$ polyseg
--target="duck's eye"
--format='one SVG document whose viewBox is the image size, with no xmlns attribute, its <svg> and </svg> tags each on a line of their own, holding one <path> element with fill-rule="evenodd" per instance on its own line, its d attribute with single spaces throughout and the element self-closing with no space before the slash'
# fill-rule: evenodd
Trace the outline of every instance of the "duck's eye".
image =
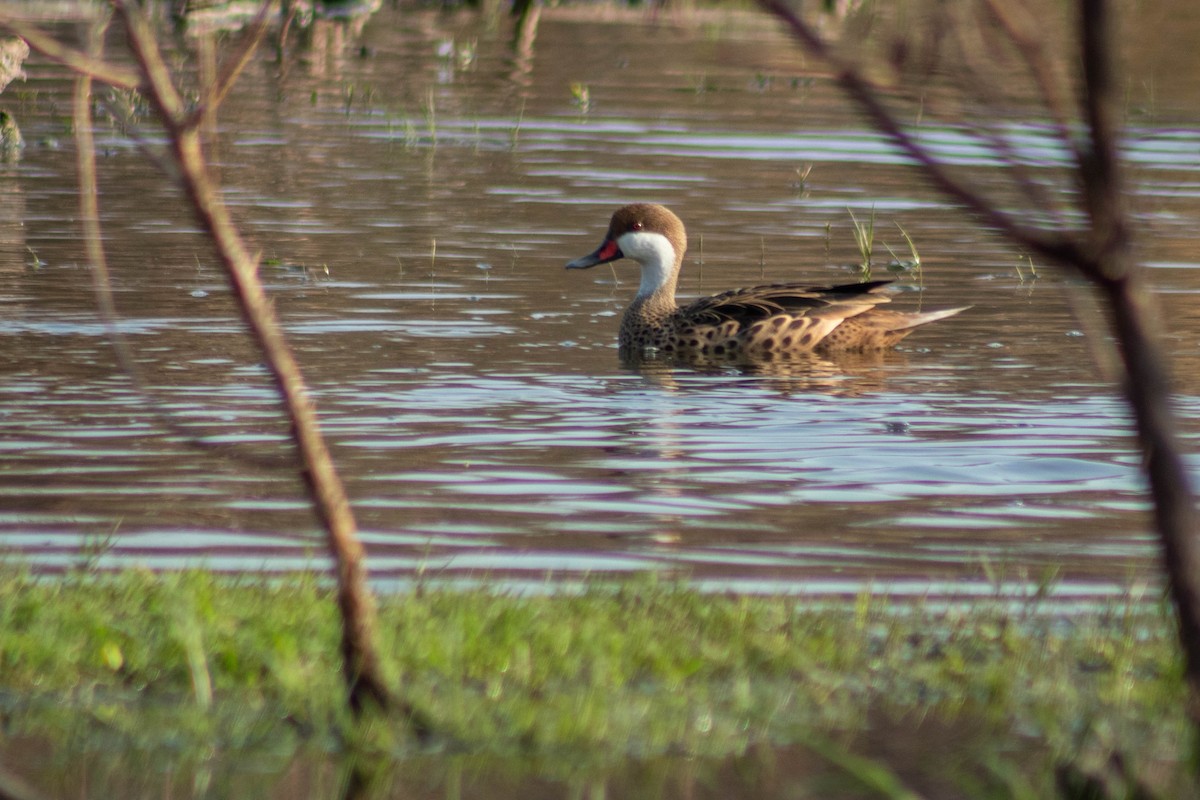
<svg viewBox="0 0 1200 800">
<path fill-rule="evenodd" d="M 643 223 L 639 221 L 634 221 L 631 226 L 631 229 L 635 231 L 639 231 L 643 229 Z"/>
</svg>

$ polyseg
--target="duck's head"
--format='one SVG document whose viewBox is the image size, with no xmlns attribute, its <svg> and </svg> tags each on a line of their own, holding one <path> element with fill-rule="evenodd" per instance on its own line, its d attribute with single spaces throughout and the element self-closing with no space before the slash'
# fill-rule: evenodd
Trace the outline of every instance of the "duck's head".
<svg viewBox="0 0 1200 800">
<path fill-rule="evenodd" d="M 642 281 L 638 296 L 648 296 L 665 287 L 673 285 L 686 250 L 686 236 L 683 222 L 665 206 L 654 204 L 631 204 L 618 209 L 612 216 L 607 234 L 601 244 L 594 252 L 565 264 L 567 269 L 583 269 L 625 258 L 635 261 L 642 267 Z"/>
</svg>

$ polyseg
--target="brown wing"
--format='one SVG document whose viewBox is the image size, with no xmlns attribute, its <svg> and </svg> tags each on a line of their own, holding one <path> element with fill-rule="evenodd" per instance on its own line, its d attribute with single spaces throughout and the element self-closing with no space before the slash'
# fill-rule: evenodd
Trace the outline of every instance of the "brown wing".
<svg viewBox="0 0 1200 800">
<path fill-rule="evenodd" d="M 736 290 L 700 299 L 680 309 L 679 315 L 689 325 L 719 325 L 730 320 L 743 327 L 781 313 L 797 317 L 822 317 L 832 315 L 843 318 L 856 315 L 878 304 L 889 302 L 890 298 L 880 291 L 891 282 L 883 280 L 826 287 L 785 284 L 766 285 Z"/>
</svg>

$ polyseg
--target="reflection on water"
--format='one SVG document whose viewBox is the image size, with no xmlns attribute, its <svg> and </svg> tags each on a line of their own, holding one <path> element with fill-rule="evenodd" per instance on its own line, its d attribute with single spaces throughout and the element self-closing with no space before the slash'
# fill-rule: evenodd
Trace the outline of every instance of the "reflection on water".
<svg viewBox="0 0 1200 800">
<path fill-rule="evenodd" d="M 50 763 L 40 742 L 18 740 L 9 745 L 15 761 L 45 767 L 34 771 L 36 783 L 57 787 L 82 785 L 111 796 L 134 797 L 250 796 L 294 800 L 310 798 L 414 798 L 480 800 L 501 797 L 546 798 L 571 797 L 592 800 L 614 797 L 652 797 L 667 800 L 749 800 L 767 797 L 873 798 L 879 793 L 821 751 L 839 752 L 844 743 L 821 743 L 813 746 L 752 744 L 741 753 L 723 758 L 670 756 L 617 759 L 599 754 L 570 762 L 515 756 L 441 754 L 407 757 L 368 767 L 365 774 L 355 772 L 355 765 L 331 763 L 326 752 L 302 752 L 299 756 L 259 745 L 233 760 L 222 754 L 201 764 L 178 763 L 173 754 L 159 754 L 156 760 L 136 751 L 117 761 L 107 752 L 72 759 L 67 763 Z M 961 797 L 965 786 L 1002 785 L 1002 776 L 988 777 L 963 754 L 995 752 L 995 734 L 986 723 L 970 719 L 946 723 L 904 720 L 903 724 L 880 717 L 848 752 L 865 755 L 878 768 L 887 769 L 920 796 Z M 1018 752 L 1026 750 L 1028 774 L 1049 773 L 1048 754 L 1017 743 Z M 948 751 L 955 753 L 956 768 L 948 770 L 943 755 Z"/>
<path fill-rule="evenodd" d="M 267 56 L 254 62 L 224 109 L 214 155 L 317 398 L 325 430 L 349 485 L 380 586 L 402 585 L 418 572 L 451 580 L 502 578 L 517 587 L 580 574 L 653 570 L 690 575 L 707 587 L 852 592 L 866 584 L 976 592 L 997 569 L 1018 582 L 1060 567 L 1066 591 L 1098 590 L 1149 572 L 1155 557 L 1125 412 L 1091 364 L 1100 341 L 1087 297 L 1045 265 L 1031 266 L 917 182 L 893 150 L 860 122 L 779 36 L 757 22 L 728 25 L 721 37 L 632 15 L 595 24 L 546 8 L 535 43 L 514 57 L 506 35 L 467 16 L 385 8 L 362 30 L 282 72 Z M 324 564 L 322 545 L 290 470 L 286 433 L 257 355 L 242 333 L 219 271 L 171 190 L 130 140 L 105 128 L 100 169 L 107 241 L 124 335 L 133 347 L 149 402 L 118 372 L 95 311 L 75 227 L 74 156 L 59 140 L 69 82 L 35 59 L 19 117 L 30 145 L 21 163 L 0 170 L 0 346 L 6 357 L 0 396 L 0 541 L 9 553 L 51 570 L 81 563 L 281 570 Z M 687 297 L 765 281 L 853 281 L 856 255 L 847 208 L 876 212 L 879 239 L 906 253 L 897 222 L 916 240 L 924 274 L 900 276 L 897 308 L 974 306 L 963 315 L 917 332 L 895 353 L 751 369 L 621 365 L 615 347 L 617 320 L 638 280 L 626 262 L 585 276 L 560 269 L 621 203 L 663 201 L 687 217 L 692 244 L 680 290 Z M 1189 431 L 1200 416 L 1195 303 L 1196 123 L 1179 118 L 1196 100 L 1177 87 L 1137 122 L 1127 147 L 1136 172 L 1143 245 L 1170 320 Z M 996 167 L 964 131 L 941 127 L 926 134 L 985 183 Z M 1031 171 L 1059 169 L 1063 160 L 1034 120 L 1009 129 Z"/>
</svg>

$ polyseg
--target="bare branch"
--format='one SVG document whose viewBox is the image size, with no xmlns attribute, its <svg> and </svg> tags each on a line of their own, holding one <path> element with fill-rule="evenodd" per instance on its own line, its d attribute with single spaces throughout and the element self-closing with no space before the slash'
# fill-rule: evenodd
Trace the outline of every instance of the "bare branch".
<svg viewBox="0 0 1200 800">
<path fill-rule="evenodd" d="M 198 125 L 203 118 L 214 114 L 227 95 L 263 39 L 267 30 L 268 13 L 280 0 L 264 0 L 262 7 L 243 35 L 236 53 L 227 59 L 221 73 L 212 86 L 207 87 L 206 96 L 198 108 L 192 114 L 186 125 Z"/>
<path fill-rule="evenodd" d="M 73 98 L 73 118 L 80 199 L 80 218 L 87 261 L 91 272 L 97 307 L 119 366 L 160 426 L 174 434 L 190 446 L 234 456 L 240 462 L 271 468 L 279 467 L 283 460 L 236 450 L 227 445 L 210 443 L 196 437 L 193 431 L 179 424 L 159 406 L 148 387 L 128 341 L 119 327 L 119 315 L 112 289 L 112 278 L 103 244 L 99 212 L 94 138 L 90 111 L 92 78 L 82 74 L 77 77 Z M 165 174 L 176 174 L 169 164 L 144 141 L 134 137 L 142 153 Z M 89 57 L 94 57 L 103 39 L 104 23 L 90 31 Z"/>
<path fill-rule="evenodd" d="M 1080 155 L 1084 202 L 1091 219 L 1093 257 L 1102 262 L 1109 261 L 1103 256 L 1110 252 L 1119 253 L 1128 248 L 1129 240 L 1119 159 L 1118 138 L 1115 119 L 1115 82 L 1113 78 L 1109 44 L 1111 40 L 1111 10 L 1103 0 L 1082 0 L 1080 7 L 1080 23 L 1082 31 L 1081 56 L 1086 93 L 1083 111 L 1090 139 Z M 1111 280 L 1125 279 L 1126 275 L 1106 274 L 1101 277 Z"/>
<path fill-rule="evenodd" d="M 994 120 L 986 123 L 980 122 L 975 125 L 976 135 L 985 140 L 997 156 L 1002 160 L 1016 187 L 1020 189 L 1030 206 L 1050 214 L 1054 227 L 1061 229 L 1066 227 L 1060 208 L 1050 195 L 1045 185 L 1035 180 L 1024 159 L 1020 157 L 1012 140 L 1002 129 L 1000 122 Z M 958 81 L 966 91 L 971 92 L 976 100 L 986 107 L 998 107 L 1003 102 L 1001 92 L 995 88 L 995 67 L 980 69 L 970 55 L 970 47 L 961 34 L 956 37 L 959 41 L 964 67 L 968 74 L 967 79 Z M 956 28 L 961 29 L 967 27 L 959 23 Z"/>
<path fill-rule="evenodd" d="M 203 157 L 199 127 L 188 124 L 179 94 L 147 22 L 128 0 L 112 0 L 128 31 L 130 46 L 145 78 L 149 98 L 167 130 L 184 189 L 199 223 L 210 237 L 221 260 L 245 322 L 264 357 L 288 415 L 300 458 L 300 465 L 313 506 L 325 530 L 335 567 L 337 600 L 342 624 L 342 666 L 350 704 L 355 713 L 372 704 L 381 708 L 395 707 L 381 671 L 375 644 L 375 602 L 368 585 L 364 551 L 357 535 L 357 526 L 347 496 L 320 431 L 314 406 L 297 362 L 284 337 L 282 327 L 258 275 L 258 265 L 241 238 Z M 426 726 L 409 707 L 400 707 L 420 733 Z"/>
<path fill-rule="evenodd" d="M 1059 106 L 1059 133 L 1067 147 L 1076 147 L 1075 174 L 1088 220 L 1074 232 L 1032 228 L 994 207 L 950 173 L 944 164 L 912 138 L 854 66 L 839 59 L 826 42 L 779 0 L 760 0 L 762 6 L 788 24 L 794 37 L 811 54 L 831 65 L 841 86 L 865 112 L 875 126 L 895 141 L 943 193 L 967 206 L 1017 244 L 1055 259 L 1090 280 L 1100 291 L 1111 314 L 1112 329 L 1121 354 L 1121 386 L 1133 416 L 1150 488 L 1168 588 L 1175 610 L 1189 693 L 1188 714 L 1200 734 L 1200 542 L 1196 535 L 1200 522 L 1178 432 L 1167 359 L 1159 343 L 1158 314 L 1133 259 L 1130 223 L 1121 178 L 1111 7 L 1108 0 L 1078 0 L 1083 95 L 1080 102 L 1084 132 L 1083 138 L 1071 138 L 1064 104 L 1049 83 L 1040 88 L 1045 101 Z M 1010 34 L 1026 52 L 1024 57 L 1039 81 L 1050 81 L 1042 53 L 1030 42 L 1021 45 L 1021 35 Z M 993 12 L 1003 20 L 1005 12 L 993 4 Z"/>
<path fill-rule="evenodd" d="M 126 0 L 112 0 L 113 6 L 121 15 L 127 31 L 130 48 L 141 68 L 146 93 L 158 111 L 161 119 L 170 134 L 175 135 L 183 123 L 184 103 L 175 86 L 155 38 L 142 14 L 136 9 L 131 10 Z"/>
<path fill-rule="evenodd" d="M 12 19 L 0 19 L 0 27 L 6 28 L 26 41 L 30 47 L 50 59 L 67 67 L 79 74 L 89 76 L 104 83 L 126 89 L 139 89 L 140 80 L 137 72 L 118 65 L 109 64 L 63 44 L 34 26 Z"/>
<path fill-rule="evenodd" d="M 1008 38 L 1021 54 L 1028 70 L 1035 82 L 1042 97 L 1043 103 L 1052 117 L 1057 135 L 1065 145 L 1071 149 L 1078 164 L 1079 154 L 1068 123 L 1068 102 L 1062 91 L 1065 81 L 1056 76 L 1052 61 L 1047 55 L 1043 37 L 1038 35 L 1039 25 L 1036 17 L 1024 3 L 1007 0 L 1002 3 L 997 0 L 982 0 L 992 18 L 1003 28 Z"/>
<path fill-rule="evenodd" d="M 1113 30 L 1110 4 L 1104 0 L 1080 0 L 1079 13 L 1084 84 L 1083 113 L 1090 134 L 1080 162 L 1084 202 L 1090 217 L 1088 262 L 1077 265 L 1103 290 L 1113 312 L 1113 321 L 1125 368 L 1123 389 L 1135 420 L 1145 460 L 1170 596 L 1175 608 L 1179 639 L 1185 658 L 1185 675 L 1189 689 L 1188 714 L 1200 732 L 1200 545 L 1195 534 L 1200 525 L 1192 485 L 1179 441 L 1167 360 L 1159 344 L 1158 314 L 1132 262 L 1129 221 L 1124 199 L 1116 120 L 1117 85 L 1113 78 Z"/>
<path fill-rule="evenodd" d="M 93 276 L 93 287 L 102 320 L 106 326 L 120 364 L 126 375 L 134 376 L 137 370 L 116 324 L 117 316 L 100 228 L 94 140 L 91 123 L 91 90 L 93 79 L 89 74 L 81 74 L 76 79 L 73 97 L 73 113 L 77 166 L 79 177 L 81 223 L 87 259 Z M 105 24 L 89 30 L 89 60 L 99 60 L 97 55 Z"/>
</svg>

